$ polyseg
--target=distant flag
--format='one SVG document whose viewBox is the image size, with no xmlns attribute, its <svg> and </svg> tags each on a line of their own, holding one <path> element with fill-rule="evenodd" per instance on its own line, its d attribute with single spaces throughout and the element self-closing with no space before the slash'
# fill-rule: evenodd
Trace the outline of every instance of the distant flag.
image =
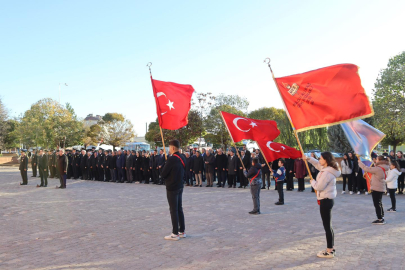
<svg viewBox="0 0 405 270">
<path fill-rule="evenodd" d="M 273 140 L 279 136 L 280 132 L 277 127 L 277 122 L 270 120 L 259 120 L 248 118 L 225 112 L 221 111 L 220 113 L 229 132 L 233 142 L 237 142 L 241 141 L 245 139 L 258 140 Z"/>
<path fill-rule="evenodd" d="M 164 129 L 176 130 L 185 126 L 188 124 L 188 114 L 190 110 L 191 106 L 191 98 L 194 91 L 193 87 L 191 85 L 179 84 L 171 82 L 167 82 L 155 80 L 151 76 L 153 91 L 156 103 L 157 114 L 159 122 L 160 127 Z"/>
<path fill-rule="evenodd" d="M 280 158 L 290 158 L 295 159 L 303 157 L 301 151 L 283 144 L 274 142 L 269 140 L 259 140 L 261 141 L 256 141 L 264 156 L 267 161 L 267 162 L 271 162 Z"/>
<path fill-rule="evenodd" d="M 355 153 L 366 158 L 370 159 L 372 151 L 381 141 L 385 137 L 384 133 L 376 129 L 364 121 L 362 120 L 357 120 L 340 124 L 349 142 Z"/>
<path fill-rule="evenodd" d="M 299 74 L 279 78 L 275 78 L 276 83 L 281 96 L 285 104 L 287 112 L 293 125 L 297 132 L 342 123 L 354 119 L 366 118 L 372 116 L 374 113 L 361 82 L 358 72 L 358 66 L 351 64 L 339 64 Z"/>
</svg>

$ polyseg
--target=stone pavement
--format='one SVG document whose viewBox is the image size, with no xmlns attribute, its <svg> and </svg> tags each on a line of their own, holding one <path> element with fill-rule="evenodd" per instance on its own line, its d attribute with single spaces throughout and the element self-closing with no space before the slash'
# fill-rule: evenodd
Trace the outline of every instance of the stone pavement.
<svg viewBox="0 0 405 270">
<path fill-rule="evenodd" d="M 261 190 L 261 205 L 262 215 L 252 216 L 247 213 L 253 209 L 249 189 L 207 188 L 185 188 L 183 201 L 188 238 L 176 242 L 163 240 L 164 236 L 170 233 L 170 216 L 163 186 L 139 184 L 122 184 L 69 180 L 66 191 L 53 188 L 58 184 L 58 179 L 51 179 L 48 188 L 35 188 L 39 178 L 29 178 L 29 186 L 19 186 L 20 176 L 16 168 L 0 167 L 0 269 L 35 269 L 47 270 L 76 269 L 271 269 L 405 269 L 405 195 L 397 195 L 398 213 L 386 213 L 387 224 L 383 226 L 371 225 L 375 217 L 371 196 L 340 194 L 341 186 L 333 211 L 333 222 L 337 255 L 334 259 L 319 259 L 315 254 L 326 247 L 326 240 L 315 196 L 308 188 L 302 193 L 285 191 L 286 205 L 282 206 L 273 205 L 279 196 L 275 190 Z M 386 210 L 391 206 L 389 197 L 384 196 L 383 201 Z"/>
</svg>

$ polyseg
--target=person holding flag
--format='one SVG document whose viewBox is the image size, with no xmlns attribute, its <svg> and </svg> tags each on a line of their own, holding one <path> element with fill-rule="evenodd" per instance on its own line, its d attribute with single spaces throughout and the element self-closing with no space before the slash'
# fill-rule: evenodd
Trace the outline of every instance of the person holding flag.
<svg viewBox="0 0 405 270">
<path fill-rule="evenodd" d="M 248 173 L 245 168 L 243 172 L 246 178 L 248 178 L 250 182 L 250 188 L 252 196 L 253 204 L 254 208 L 249 214 L 257 215 L 260 214 L 260 200 L 261 178 L 261 166 L 257 158 L 253 158 L 252 161 L 252 165 L 249 170 Z"/>
<path fill-rule="evenodd" d="M 341 173 L 334 157 L 330 152 L 322 152 L 319 161 L 311 157 L 309 158 L 304 155 L 302 156 L 303 160 L 306 160 L 312 164 L 319 172 L 316 179 L 317 180 L 311 179 L 311 185 L 317 192 L 317 197 L 320 207 L 320 213 L 325 231 L 327 242 L 327 249 L 318 253 L 317 256 L 321 258 L 332 258 L 335 256 L 336 252 L 334 248 L 334 232 L 332 226 L 332 209 L 334 205 L 334 199 L 337 195 L 336 184 L 336 178 L 340 176 Z"/>
<path fill-rule="evenodd" d="M 366 173 L 371 173 L 371 179 L 370 186 L 372 193 L 372 197 L 377 217 L 377 220 L 373 221 L 372 224 L 379 225 L 383 225 L 386 223 L 384 219 L 384 213 L 382 201 L 382 197 L 386 190 L 386 185 L 385 181 L 387 173 L 389 168 L 388 164 L 387 157 L 381 155 L 377 157 L 377 162 L 375 167 L 368 167 L 359 159 L 358 163 L 360 168 Z"/>
</svg>

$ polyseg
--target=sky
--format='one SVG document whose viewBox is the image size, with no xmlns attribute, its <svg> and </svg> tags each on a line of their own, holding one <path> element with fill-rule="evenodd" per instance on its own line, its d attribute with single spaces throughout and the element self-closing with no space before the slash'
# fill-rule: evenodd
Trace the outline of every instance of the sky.
<svg viewBox="0 0 405 270">
<path fill-rule="evenodd" d="M 0 97 L 7 108 L 11 117 L 18 117 L 39 100 L 49 97 L 59 102 L 59 84 L 61 84 L 60 103 L 71 103 L 79 117 L 85 118 L 89 113 L 103 115 L 108 112 L 121 113 L 133 123 L 136 134 L 142 137 L 145 133 L 145 124 L 156 120 L 156 109 L 147 64 L 152 61 L 152 71 L 154 79 L 192 85 L 197 92 L 220 94 L 235 94 L 249 99 L 249 111 L 264 107 L 284 108 L 264 59 L 269 57 L 276 77 L 286 76 L 341 63 L 352 63 L 359 66 L 363 86 L 371 99 L 374 85 L 380 71 L 386 67 L 389 59 L 405 50 L 405 42 L 403 14 L 405 1 L 340 0 L 336 1 L 147 1 L 44 0 L 8 1 L 2 0 L 0 11 Z"/>
</svg>

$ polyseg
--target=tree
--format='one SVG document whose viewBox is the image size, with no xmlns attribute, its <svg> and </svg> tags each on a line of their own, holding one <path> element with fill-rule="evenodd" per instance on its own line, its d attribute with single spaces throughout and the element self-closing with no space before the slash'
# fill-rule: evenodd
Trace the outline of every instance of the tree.
<svg viewBox="0 0 405 270">
<path fill-rule="evenodd" d="M 103 121 L 106 122 L 111 122 L 115 120 L 120 121 L 124 121 L 125 119 L 123 115 L 118 113 L 106 113 L 102 118 Z"/>
<path fill-rule="evenodd" d="M 375 127 L 385 133 L 386 135 L 382 143 L 386 145 L 393 145 L 394 151 L 396 151 L 396 147 L 405 142 L 405 134 L 404 130 L 405 122 L 405 117 L 404 113 L 405 109 L 405 52 L 404 52 L 388 60 L 387 68 L 382 70 L 379 75 L 375 84 L 373 105 L 375 113 L 373 120 Z"/>
<path fill-rule="evenodd" d="M 54 100 L 47 98 L 48 99 L 43 99 L 32 105 L 30 109 L 26 111 L 20 119 L 20 124 L 18 125 L 17 132 L 22 143 L 28 146 L 56 147 L 59 146 L 64 147 L 69 144 L 75 144 L 80 143 L 81 137 L 84 133 L 83 125 L 81 121 L 78 121 L 72 108 L 67 103 L 69 110 Z"/>
<path fill-rule="evenodd" d="M 239 95 L 231 95 L 219 94 L 215 99 L 215 103 L 212 105 L 215 107 L 226 105 L 237 108 L 241 111 L 245 113 L 247 113 L 247 111 L 249 104 L 248 100 L 246 98 L 238 96 Z"/>
<path fill-rule="evenodd" d="M 7 134 L 8 125 L 7 122 L 8 117 L 8 113 L 1 99 L 0 100 L 0 149 L 4 149 L 4 140 Z"/>
<path fill-rule="evenodd" d="M 103 140 L 105 144 L 109 144 L 114 147 L 121 146 L 131 141 L 131 140 L 135 135 L 132 123 L 127 119 L 122 121 L 114 119 L 114 120 L 102 123 L 100 126 L 100 132 L 99 137 Z"/>
<path fill-rule="evenodd" d="M 14 148 L 19 146 L 18 134 L 17 133 L 19 122 L 13 119 L 9 119 L 7 122 L 7 127 L 6 134 L 4 138 L 4 149 Z"/>
<path fill-rule="evenodd" d="M 168 130 L 164 129 L 162 130 L 165 143 L 167 146 L 169 141 L 175 139 L 179 140 L 181 146 L 186 146 L 194 142 L 204 131 L 202 126 L 202 122 L 200 114 L 195 110 L 190 110 L 188 117 L 188 124 L 185 126 L 177 130 Z M 154 143 L 158 146 L 162 146 L 162 142 L 158 120 L 157 118 L 156 121 L 149 124 L 148 132 L 146 133 L 145 138 L 149 143 Z"/>
<path fill-rule="evenodd" d="M 350 143 L 349 143 L 343 130 L 340 125 L 333 125 L 335 126 L 328 127 L 328 131 L 329 145 L 330 150 L 341 153 L 347 153 L 352 150 Z"/>
<path fill-rule="evenodd" d="M 83 141 L 85 146 L 92 145 L 97 145 L 100 141 L 100 137 L 101 129 L 100 125 L 96 124 L 91 126 L 90 126 L 86 133 L 86 135 Z"/>
</svg>

